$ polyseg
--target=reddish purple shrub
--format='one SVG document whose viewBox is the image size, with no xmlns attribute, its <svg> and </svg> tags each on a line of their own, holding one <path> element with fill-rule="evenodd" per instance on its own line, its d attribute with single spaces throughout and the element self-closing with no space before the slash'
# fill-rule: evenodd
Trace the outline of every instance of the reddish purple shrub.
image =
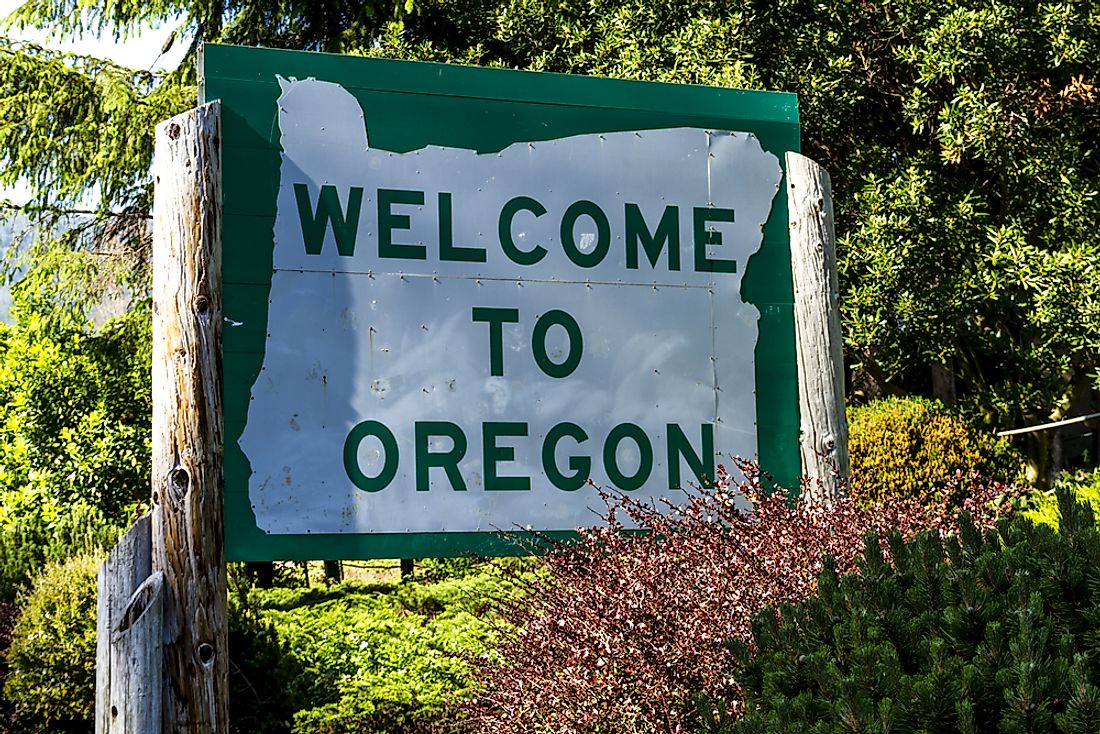
<svg viewBox="0 0 1100 734">
<path fill-rule="evenodd" d="M 894 527 L 907 537 L 927 528 L 951 531 L 961 510 L 969 512 L 979 526 L 989 526 L 1012 509 L 1012 502 L 995 500 L 1017 494 L 1016 488 L 960 476 L 923 505 L 915 501 L 894 499 L 865 510 L 855 495 L 839 499 L 829 511 L 788 503 L 786 495 L 763 491 L 759 470 L 745 463 L 738 483 L 720 467 L 716 488 L 699 492 L 686 507 L 665 514 L 624 496 L 608 497 L 609 527 L 584 530 L 575 543 L 557 543 L 545 559 L 545 574 L 528 584 L 527 595 L 500 602 L 500 611 L 516 628 L 499 647 L 500 659 L 480 661 L 481 695 L 465 708 L 471 730 L 506 734 L 535 732 L 623 734 L 643 731 L 684 732 L 697 724 L 691 696 L 701 690 L 736 713 L 742 698 L 736 681 L 729 678 L 727 639 L 749 640 L 752 615 L 769 605 L 802 599 L 812 592 L 826 555 L 836 558 L 838 572 L 852 571 L 871 529 L 883 536 Z M 650 534 L 621 534 L 623 515 Z M 739 510 L 748 504 L 733 498 L 739 493 L 752 503 L 752 514 Z"/>
</svg>

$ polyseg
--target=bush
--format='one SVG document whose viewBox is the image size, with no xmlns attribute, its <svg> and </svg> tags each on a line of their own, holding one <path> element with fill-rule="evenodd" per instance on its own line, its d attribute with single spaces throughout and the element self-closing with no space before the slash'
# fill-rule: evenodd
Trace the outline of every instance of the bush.
<svg viewBox="0 0 1100 734">
<path fill-rule="evenodd" d="M 489 653 L 496 634 L 493 623 L 484 616 L 489 598 L 509 594 L 510 582 L 491 564 L 477 572 L 432 583 L 359 584 L 350 582 L 327 588 L 254 590 L 251 598 L 263 608 L 263 616 L 273 624 L 302 668 L 301 693 L 304 707 L 293 716 L 293 731 L 299 734 L 430 732 L 451 726 L 455 703 L 473 693 L 469 660 Z"/>
<path fill-rule="evenodd" d="M 26 598 L 14 629 L 10 648 L 7 655 L 8 676 L 3 693 L 13 706 L 20 731 L 30 734 L 42 733 L 85 732 L 91 728 L 94 716 L 96 584 L 98 558 L 85 553 L 61 563 L 50 564 L 35 580 L 33 590 Z"/>
<path fill-rule="evenodd" d="M 908 537 L 927 527 L 953 529 L 960 508 L 967 508 L 986 526 L 1012 506 L 1002 498 L 1014 490 L 1001 485 L 951 484 L 929 498 L 927 505 L 895 498 L 866 510 L 859 495 L 838 500 L 830 511 L 789 504 L 786 495 L 764 491 L 758 472 L 747 466 L 744 481 L 736 483 L 720 468 L 716 489 L 700 491 L 683 509 L 668 515 L 624 497 L 610 504 L 611 528 L 582 531 L 575 543 L 557 543 L 544 562 L 545 573 L 528 578 L 523 596 L 499 604 L 499 613 L 516 628 L 496 646 L 499 658 L 483 660 L 477 673 L 483 692 L 464 709 L 468 725 L 479 731 L 507 734 L 536 732 L 613 734 L 643 731 L 681 732 L 699 723 L 691 694 L 704 690 L 732 711 L 737 709 L 741 691 L 729 673 L 728 639 L 749 640 L 751 616 L 770 604 L 803 599 L 813 592 L 825 558 L 834 556 L 841 571 L 852 570 L 868 529 L 898 528 Z M 622 514 L 649 534 L 620 534 Z"/>
<path fill-rule="evenodd" d="M 1056 493 L 1060 489 L 1072 492 L 1078 501 L 1088 503 L 1095 513 L 1100 512 L 1100 469 L 1089 474 L 1064 475 L 1054 489 L 1044 492 L 1036 491 L 1027 496 L 1027 507 L 1026 516 L 1034 522 L 1058 528 L 1060 519 L 1059 504 Z"/>
<path fill-rule="evenodd" d="M 250 734 L 435 731 L 450 721 L 454 701 L 471 693 L 470 659 L 489 654 L 495 626 L 482 616 L 490 597 L 508 594 L 512 583 L 492 564 L 462 576 L 430 584 L 406 583 L 261 590 L 248 588 L 243 573 L 231 573 L 232 586 L 229 600 L 230 692 L 230 731 Z M 25 599 L 6 660 L 11 669 L 3 692 L 15 710 L 20 733 L 90 732 L 94 707 L 95 655 L 96 557 L 84 555 L 47 566 Z"/>
<path fill-rule="evenodd" d="M 422 580 L 430 582 L 441 581 L 461 577 L 479 572 L 483 570 L 480 563 L 477 559 L 469 557 L 457 557 L 453 558 L 432 558 L 416 560 L 415 573 Z"/>
<path fill-rule="evenodd" d="M 72 556 L 93 552 L 96 548 L 112 547 L 123 530 L 117 521 L 106 517 L 97 509 L 79 503 L 60 511 L 45 500 L 33 507 L 30 499 L 31 493 L 26 493 L 16 511 L 6 515 L 0 507 L 0 602 L 12 602 L 25 591 L 30 580 L 48 563 L 60 563 Z"/>
<path fill-rule="evenodd" d="M 10 644 L 15 621 L 18 615 L 18 608 L 13 604 L 0 602 L 0 734 L 11 734 L 15 731 L 13 718 L 14 713 L 10 704 L 2 695 L 8 671 L 6 658 Z"/>
<path fill-rule="evenodd" d="M 754 652 L 744 644 L 737 645 L 737 663 L 729 672 L 743 685 L 746 713 L 740 721 L 707 729 L 734 734 L 793 732 L 1084 732 L 1100 730 L 1100 652 L 1095 631 L 1100 613 L 1100 537 L 1090 508 L 1076 503 L 1068 491 L 1059 490 L 1060 532 L 1020 517 L 984 534 L 965 522 L 959 535 L 941 539 L 939 533 L 925 533 L 906 543 L 897 534 L 890 537 L 888 553 L 870 536 L 857 574 L 840 575 L 829 565 L 821 575 L 818 592 L 802 603 L 765 611 L 753 623 Z"/>
<path fill-rule="evenodd" d="M 292 715 L 304 704 L 302 689 L 304 684 L 302 668 L 273 624 L 263 616 L 257 605 L 250 600 L 250 587 L 240 566 L 231 565 L 228 613 L 228 639 L 230 659 L 229 700 L 230 731 L 234 734 L 280 734 L 290 731 Z"/>
<path fill-rule="evenodd" d="M 34 583 L 15 626 L 6 660 L 10 670 L 3 694 L 14 710 L 20 733 L 88 732 L 93 727 L 96 653 L 96 577 L 100 559 L 87 553 L 60 563 L 50 563 Z M 229 680 L 231 732 L 254 734 L 289 732 L 292 715 L 304 701 L 300 694 L 301 670 L 269 621 L 248 600 L 247 589 L 234 587 L 228 609 L 230 660 Z M 0 732 L 5 731 L 0 717 Z M 0 643 L 3 631 L 0 619 Z"/>
<path fill-rule="evenodd" d="M 889 494 L 905 497 L 921 498 L 946 484 L 953 476 L 974 474 L 1002 481 L 1016 481 L 1023 470 L 1022 456 L 1005 441 L 976 429 L 937 402 L 921 398 L 887 398 L 849 410 L 849 446 L 853 483 L 858 483 L 863 496 L 873 499 Z"/>
</svg>

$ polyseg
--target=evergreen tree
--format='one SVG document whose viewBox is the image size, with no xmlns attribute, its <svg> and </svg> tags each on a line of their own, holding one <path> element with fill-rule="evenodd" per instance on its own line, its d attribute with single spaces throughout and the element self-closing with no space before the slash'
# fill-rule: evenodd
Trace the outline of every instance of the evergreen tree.
<svg viewBox="0 0 1100 734">
<path fill-rule="evenodd" d="M 193 106 L 197 98 L 195 64 L 198 45 L 206 41 L 330 51 L 360 50 L 383 21 L 404 15 L 406 6 L 384 1 L 352 2 L 180 2 L 123 0 L 104 4 L 85 0 L 28 0 L 6 19 L 8 29 L 45 28 L 61 39 L 88 33 L 105 34 L 123 42 L 143 26 L 176 25 L 170 43 L 188 43 L 183 63 L 170 73 L 127 69 L 105 60 L 51 51 L 22 41 L 0 40 L 0 185 L 29 184 L 33 198 L 24 205 L 3 204 L 0 217 L 29 216 L 33 224 L 7 253 L 8 272 L 30 265 L 33 289 L 49 294 L 69 308 L 83 310 L 109 292 L 145 297 L 148 287 L 152 189 L 149 175 L 155 124 Z"/>
</svg>

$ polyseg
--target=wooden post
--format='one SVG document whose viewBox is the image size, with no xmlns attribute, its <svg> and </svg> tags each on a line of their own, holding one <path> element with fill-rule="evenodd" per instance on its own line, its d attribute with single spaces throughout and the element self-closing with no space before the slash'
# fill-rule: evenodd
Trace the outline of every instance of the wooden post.
<svg viewBox="0 0 1100 734">
<path fill-rule="evenodd" d="M 163 673 L 162 635 L 163 609 L 163 574 L 151 574 L 151 522 L 148 514 L 134 524 L 109 554 L 98 572 L 96 700 L 95 734 L 157 734 L 161 733 Z"/>
<path fill-rule="evenodd" d="M 223 541 L 223 437 L 220 339 L 222 314 L 220 281 L 221 181 L 219 107 L 216 102 L 182 114 L 159 125 L 156 130 L 153 265 L 154 322 L 153 335 L 153 479 L 152 568 L 165 574 L 164 643 L 165 684 L 163 703 L 164 732 L 226 733 L 228 724 L 227 588 Z"/>
<path fill-rule="evenodd" d="M 829 505 L 839 492 L 838 479 L 849 475 L 842 344 L 839 315 L 836 252 L 830 179 L 828 173 L 815 162 L 799 154 L 788 152 L 786 156 L 790 237 L 794 294 L 801 427 L 800 450 L 804 475 L 809 479 L 805 499 L 808 503 Z"/>
<path fill-rule="evenodd" d="M 331 583 L 339 583 L 343 581 L 343 572 L 342 561 L 336 560 L 324 560 L 324 572 L 326 584 Z"/>
</svg>

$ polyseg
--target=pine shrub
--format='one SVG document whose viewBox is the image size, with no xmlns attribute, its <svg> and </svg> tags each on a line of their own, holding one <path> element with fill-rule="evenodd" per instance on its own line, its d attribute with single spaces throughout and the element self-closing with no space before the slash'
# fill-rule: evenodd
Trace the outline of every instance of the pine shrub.
<svg viewBox="0 0 1100 734">
<path fill-rule="evenodd" d="M 938 402 L 917 397 L 883 399 L 849 410 L 849 447 L 853 480 L 867 499 L 883 498 L 886 494 L 920 498 L 942 487 L 962 473 L 973 474 L 1005 481 L 1017 480 L 1023 468 L 1022 456 L 1005 441 L 975 428 Z"/>
<path fill-rule="evenodd" d="M 957 536 L 926 532 L 906 542 L 899 534 L 890 534 L 886 548 L 871 534 L 856 573 L 840 573 L 838 565 L 826 564 L 814 595 L 801 602 L 763 611 L 753 621 L 753 647 L 735 642 L 735 665 L 726 673 L 737 678 L 744 690 L 745 715 L 736 722 L 714 722 L 707 730 L 726 734 L 878 732 L 965 732 L 1094 732 L 1100 730 L 1100 538 L 1091 509 L 1059 490 L 1060 531 L 1018 517 L 984 533 L 965 520 Z"/>
<path fill-rule="evenodd" d="M 581 531 L 577 542 L 557 543 L 544 560 L 543 573 L 527 579 L 524 595 L 501 602 L 498 613 L 516 629 L 495 647 L 499 656 L 482 661 L 478 674 L 482 693 L 464 708 L 467 724 L 476 731 L 512 734 L 537 732 L 623 734 L 645 731 L 682 732 L 700 722 L 691 698 L 695 691 L 708 691 L 716 705 L 737 713 L 741 696 L 739 683 L 730 673 L 729 639 L 749 641 L 751 617 L 767 606 L 806 598 L 814 591 L 826 558 L 833 557 L 840 572 L 853 570 L 868 530 L 896 528 L 907 538 L 929 527 L 952 531 L 960 511 L 969 510 L 984 527 L 1011 510 L 1013 489 L 1004 485 L 951 482 L 922 502 L 897 497 L 876 505 L 855 493 L 826 510 L 789 502 L 785 494 L 765 492 L 758 470 L 745 464 L 743 480 L 735 481 L 721 468 L 714 489 L 701 490 L 681 508 L 666 514 L 626 497 L 611 498 L 609 527 Z M 648 533 L 620 533 L 626 525 L 647 529 Z"/>
</svg>

